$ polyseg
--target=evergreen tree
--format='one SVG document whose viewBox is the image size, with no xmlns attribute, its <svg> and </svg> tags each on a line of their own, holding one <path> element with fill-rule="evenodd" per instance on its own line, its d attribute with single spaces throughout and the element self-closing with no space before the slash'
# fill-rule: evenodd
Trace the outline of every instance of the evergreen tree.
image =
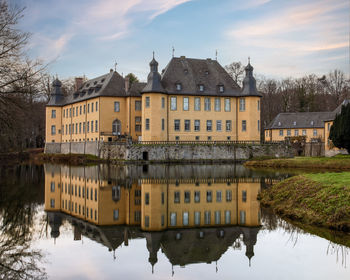
<svg viewBox="0 0 350 280">
<path fill-rule="evenodd" d="M 337 115 L 331 128 L 329 137 L 337 148 L 345 148 L 348 152 L 350 155 L 350 104 L 349 102 L 346 106 L 342 106 L 341 113 Z"/>
</svg>

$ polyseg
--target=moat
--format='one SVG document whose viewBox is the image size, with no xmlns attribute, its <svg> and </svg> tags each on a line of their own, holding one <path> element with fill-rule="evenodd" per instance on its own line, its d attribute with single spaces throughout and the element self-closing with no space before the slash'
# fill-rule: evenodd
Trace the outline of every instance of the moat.
<svg viewBox="0 0 350 280">
<path fill-rule="evenodd" d="M 350 235 L 320 229 L 293 225 L 260 206 L 257 195 L 263 188 L 269 188 L 271 184 L 289 177 L 293 173 L 280 171 L 253 171 L 240 165 L 129 165 L 125 166 L 101 165 L 78 167 L 63 165 L 46 164 L 42 165 L 21 165 L 1 168 L 0 177 L 0 279 L 30 278 L 67 279 L 197 279 L 253 279 L 257 278 L 268 279 L 347 279 L 349 272 Z"/>
</svg>

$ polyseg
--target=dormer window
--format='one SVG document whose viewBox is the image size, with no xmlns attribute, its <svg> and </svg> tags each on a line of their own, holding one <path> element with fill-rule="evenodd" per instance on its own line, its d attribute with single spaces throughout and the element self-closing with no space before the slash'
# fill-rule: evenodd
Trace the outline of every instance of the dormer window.
<svg viewBox="0 0 350 280">
<path fill-rule="evenodd" d="M 205 72 L 206 75 L 209 75 L 209 71 L 207 69 Z"/>
<path fill-rule="evenodd" d="M 202 92 L 204 91 L 204 85 L 200 84 L 202 85 L 199 85 L 199 91 Z"/>
<path fill-rule="evenodd" d="M 89 82 L 87 85 L 86 83 L 86 87 L 89 87 L 90 86 Z"/>
<path fill-rule="evenodd" d="M 89 88 L 88 93 L 89 94 L 91 94 L 94 90 L 94 88 Z"/>
<path fill-rule="evenodd" d="M 311 121 L 311 125 L 314 125 L 314 121 Z"/>
<path fill-rule="evenodd" d="M 104 79 L 102 79 L 101 82 L 102 83 L 106 80 Z"/>
<path fill-rule="evenodd" d="M 179 83 L 176 83 L 176 89 L 177 91 L 181 91 L 182 87 L 183 86 Z"/>
<path fill-rule="evenodd" d="M 97 81 L 94 81 L 94 85 L 98 84 L 97 83 Z"/>
<path fill-rule="evenodd" d="M 296 126 L 296 121 L 295 122 L 294 120 L 293 125 Z"/>
<path fill-rule="evenodd" d="M 281 122 L 278 122 L 278 126 L 281 126 Z"/>
<path fill-rule="evenodd" d="M 219 85 L 219 92 L 222 93 L 224 92 L 224 86 L 223 85 Z"/>
</svg>

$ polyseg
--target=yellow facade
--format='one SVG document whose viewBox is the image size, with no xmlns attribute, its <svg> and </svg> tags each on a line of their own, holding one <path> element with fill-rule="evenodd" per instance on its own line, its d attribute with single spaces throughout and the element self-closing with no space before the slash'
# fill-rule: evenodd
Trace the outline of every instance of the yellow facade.
<svg viewBox="0 0 350 280">
<path fill-rule="evenodd" d="M 288 137 L 301 136 L 305 136 L 307 142 L 311 141 L 311 139 L 315 139 L 316 138 L 321 140 L 328 139 L 328 135 L 327 134 L 327 138 L 325 138 L 325 129 L 323 128 L 287 128 L 289 129 L 283 128 L 285 129 L 266 129 L 265 132 L 265 141 L 269 142 L 270 141 L 283 141 Z"/>
<path fill-rule="evenodd" d="M 237 225 L 254 227 L 260 225 L 260 207 L 257 197 L 262 183 L 247 179 L 238 182 L 224 179 L 216 180 L 202 180 L 198 182 L 191 180 L 183 180 L 178 182 L 173 180 L 155 180 L 151 179 L 137 181 L 127 186 L 112 180 L 99 179 L 95 172 L 90 172 L 88 168 L 75 169 L 71 167 L 57 168 L 45 168 L 45 211 L 61 212 L 97 225 L 135 225 L 146 231 L 160 231 L 172 228 L 212 227 Z"/>
<path fill-rule="evenodd" d="M 141 101 L 141 97 L 99 97 L 59 107 L 48 106 L 46 109 L 46 142 L 73 142 L 96 141 L 109 141 L 108 137 L 113 137 L 119 135 L 130 135 L 135 141 L 141 134 L 141 128 L 136 128 L 137 124 L 141 126 L 141 121 L 135 118 L 142 116 L 141 110 L 135 110 L 135 101 Z M 121 129 L 119 134 L 113 132 L 113 121 L 119 120 L 121 124 Z M 115 111 L 115 102 L 119 102 L 119 111 Z M 56 110 L 56 118 L 51 118 L 52 110 Z M 51 126 L 55 125 L 55 134 L 52 134 Z"/>
<path fill-rule="evenodd" d="M 142 98 L 143 109 L 142 118 L 142 140 L 145 141 L 252 141 L 260 141 L 260 97 L 251 96 L 247 97 L 228 97 L 206 96 L 167 95 L 159 93 L 143 93 Z M 244 100 L 245 106 L 244 110 L 240 110 L 238 105 L 240 98 Z M 195 108 L 195 99 L 199 100 L 199 107 Z"/>
</svg>

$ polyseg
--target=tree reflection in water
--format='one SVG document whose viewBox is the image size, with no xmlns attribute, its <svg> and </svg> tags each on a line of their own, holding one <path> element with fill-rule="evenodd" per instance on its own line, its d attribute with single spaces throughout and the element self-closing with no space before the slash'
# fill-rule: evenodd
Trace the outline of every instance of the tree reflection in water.
<svg viewBox="0 0 350 280">
<path fill-rule="evenodd" d="M 0 181 L 0 275 L 0 279 L 47 279 L 46 274 L 43 268 L 39 267 L 43 257 L 42 252 L 31 248 L 34 233 L 33 224 L 33 219 L 37 211 L 37 206 L 44 199 L 39 197 L 42 192 L 43 182 L 43 171 L 42 167 L 34 166 L 19 166 L 14 167 L 1 168 Z"/>
</svg>

